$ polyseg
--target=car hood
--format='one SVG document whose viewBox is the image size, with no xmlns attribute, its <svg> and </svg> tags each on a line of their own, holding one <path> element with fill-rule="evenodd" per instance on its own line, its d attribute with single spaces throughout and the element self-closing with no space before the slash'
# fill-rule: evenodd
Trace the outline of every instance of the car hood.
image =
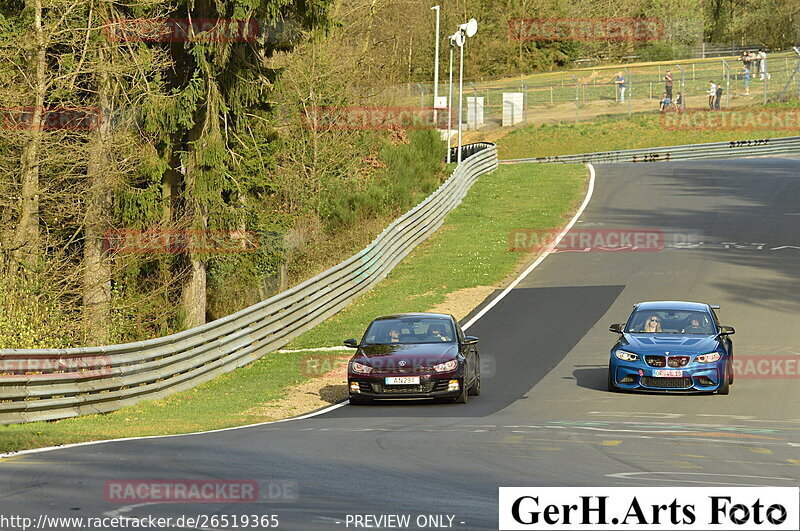
<svg viewBox="0 0 800 531">
<path fill-rule="evenodd" d="M 714 335 L 707 336 L 694 334 L 690 335 L 672 334 L 630 334 L 626 333 L 618 344 L 620 348 L 641 354 L 649 353 L 660 354 L 667 352 L 671 354 L 678 354 L 685 353 L 694 354 L 712 352 L 718 347 L 719 343 Z"/>
<path fill-rule="evenodd" d="M 458 352 L 458 345 L 454 343 L 426 343 L 422 344 L 386 344 L 364 345 L 360 347 L 353 360 L 368 364 L 378 364 L 383 363 L 405 361 L 415 366 L 429 366 L 437 363 L 454 359 Z"/>
</svg>

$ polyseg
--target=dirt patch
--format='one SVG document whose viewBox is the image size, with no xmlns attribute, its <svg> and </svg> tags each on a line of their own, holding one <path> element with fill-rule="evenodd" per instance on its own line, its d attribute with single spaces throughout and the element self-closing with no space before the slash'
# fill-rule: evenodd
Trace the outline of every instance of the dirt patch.
<svg viewBox="0 0 800 531">
<path fill-rule="evenodd" d="M 469 313 L 489 296 L 497 288 L 489 286 L 478 286 L 476 287 L 466 288 L 447 294 L 445 301 L 436 305 L 430 309 L 431 312 L 446 313 L 452 315 L 459 321 L 466 317 Z"/>
<path fill-rule="evenodd" d="M 257 416 L 263 421 L 279 420 L 300 415 L 344 401 L 348 397 L 346 373 L 345 368 L 350 355 L 344 355 L 325 353 L 319 353 L 320 359 L 330 363 L 335 368 L 320 376 L 288 389 L 287 396 L 280 400 L 268 402 L 245 411 L 242 415 L 249 416 Z"/>
</svg>

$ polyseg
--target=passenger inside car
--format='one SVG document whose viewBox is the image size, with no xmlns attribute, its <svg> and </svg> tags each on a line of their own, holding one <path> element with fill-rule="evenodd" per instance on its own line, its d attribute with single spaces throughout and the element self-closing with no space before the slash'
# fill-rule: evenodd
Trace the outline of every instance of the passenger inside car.
<svg viewBox="0 0 800 531">
<path fill-rule="evenodd" d="M 650 315 L 645 322 L 642 331 L 643 332 L 647 333 L 662 332 L 661 323 L 661 319 L 656 315 Z"/>
</svg>

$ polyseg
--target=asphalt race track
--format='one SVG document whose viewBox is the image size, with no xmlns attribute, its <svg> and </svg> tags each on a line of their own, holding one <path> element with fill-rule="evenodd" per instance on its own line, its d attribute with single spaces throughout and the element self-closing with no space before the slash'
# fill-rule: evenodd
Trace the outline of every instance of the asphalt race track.
<svg viewBox="0 0 800 531">
<path fill-rule="evenodd" d="M 83 516 L 278 515 L 282 529 L 345 529 L 346 514 L 411 514 L 413 523 L 418 515 L 451 515 L 456 529 L 498 529 L 498 486 L 699 486 L 736 485 L 795 486 L 800 484 L 800 386 L 797 378 L 738 376 L 729 396 L 703 395 L 612 394 L 605 390 L 608 350 L 614 339 L 607 325 L 625 320 L 635 301 L 681 299 L 719 304 L 722 323 L 735 326 L 735 357 L 800 356 L 797 331 L 800 303 L 800 160 L 775 158 L 709 162 L 599 165 L 593 198 L 573 229 L 658 229 L 664 234 L 664 249 L 647 252 L 556 252 L 468 330 L 479 337 L 483 366 L 483 394 L 464 405 L 413 403 L 342 407 L 314 418 L 200 435 L 117 442 L 15 456 L 0 461 L 0 513 L 32 516 Z M 125 505 L 104 500 L 104 485 L 108 480 L 244 479 L 257 481 L 266 495 L 271 486 L 291 489 L 258 503 Z"/>
</svg>

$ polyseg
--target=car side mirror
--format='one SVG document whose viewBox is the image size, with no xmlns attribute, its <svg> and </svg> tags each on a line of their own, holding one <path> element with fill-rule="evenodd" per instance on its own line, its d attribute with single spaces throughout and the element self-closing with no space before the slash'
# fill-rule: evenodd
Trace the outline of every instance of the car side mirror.
<svg viewBox="0 0 800 531">
<path fill-rule="evenodd" d="M 624 333 L 624 323 L 616 323 L 610 325 L 609 330 L 611 332 L 622 334 Z"/>
<path fill-rule="evenodd" d="M 479 342 L 479 338 L 478 338 L 474 336 L 466 336 L 464 339 L 463 344 L 466 345 L 471 345 L 476 344 Z"/>
<path fill-rule="evenodd" d="M 719 331 L 720 335 L 731 335 L 735 334 L 735 330 L 734 327 L 730 326 L 722 326 L 722 324 L 719 328 L 720 332 Z"/>
<path fill-rule="evenodd" d="M 348 339 L 343 342 L 343 344 L 347 347 L 353 348 L 357 348 L 359 347 L 358 340 L 354 339 Z"/>
</svg>

